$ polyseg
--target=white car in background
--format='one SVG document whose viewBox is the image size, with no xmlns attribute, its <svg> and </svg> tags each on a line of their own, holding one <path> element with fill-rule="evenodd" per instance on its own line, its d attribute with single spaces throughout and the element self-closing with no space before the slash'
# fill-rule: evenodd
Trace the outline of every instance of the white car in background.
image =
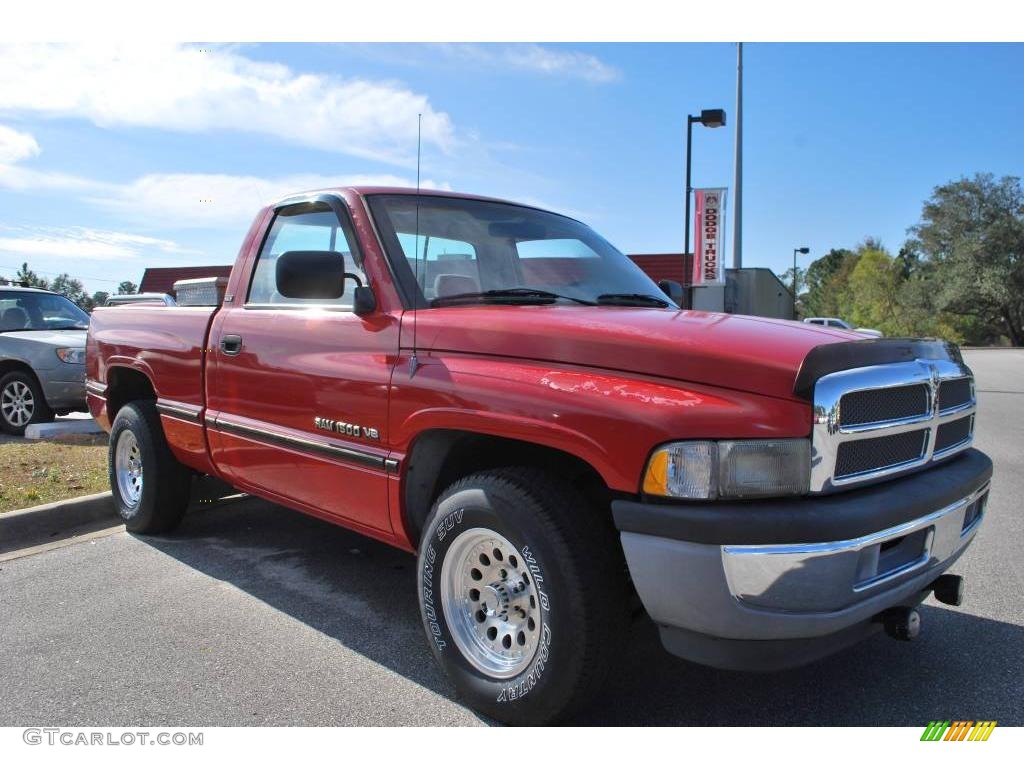
<svg viewBox="0 0 1024 768">
<path fill-rule="evenodd" d="M 845 321 L 839 318 L 823 317 L 812 317 L 803 319 L 803 323 L 813 324 L 853 331 L 862 334 L 866 336 L 878 338 L 883 336 L 882 332 L 874 329 L 864 328 L 855 328 Z"/>
</svg>

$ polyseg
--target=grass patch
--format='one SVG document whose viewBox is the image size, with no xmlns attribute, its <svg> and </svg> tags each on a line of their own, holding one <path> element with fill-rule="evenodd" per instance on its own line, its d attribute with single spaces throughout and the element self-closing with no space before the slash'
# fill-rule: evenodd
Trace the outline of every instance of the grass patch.
<svg viewBox="0 0 1024 768">
<path fill-rule="evenodd" d="M 30 441 L 0 444 L 0 513 L 108 490 L 109 486 L 107 471 L 107 435 L 69 435 L 58 440 Z"/>
</svg>

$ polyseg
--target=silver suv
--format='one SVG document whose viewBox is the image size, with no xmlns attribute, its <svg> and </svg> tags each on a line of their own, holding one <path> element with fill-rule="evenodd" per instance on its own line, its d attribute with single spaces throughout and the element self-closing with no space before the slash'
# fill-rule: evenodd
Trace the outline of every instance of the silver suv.
<svg viewBox="0 0 1024 768">
<path fill-rule="evenodd" d="M 54 415 L 85 409 L 84 371 L 86 334 L 90 317 L 71 301 L 59 294 L 39 289 L 3 286 L 0 290 L 0 429 L 11 434 L 22 435 L 29 424 L 52 420 Z"/>
</svg>

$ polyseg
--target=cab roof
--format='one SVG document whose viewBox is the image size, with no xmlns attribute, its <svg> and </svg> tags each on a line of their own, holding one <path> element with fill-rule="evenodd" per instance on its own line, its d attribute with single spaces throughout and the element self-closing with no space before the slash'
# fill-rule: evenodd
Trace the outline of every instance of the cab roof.
<svg viewBox="0 0 1024 768">
<path fill-rule="evenodd" d="M 305 191 L 288 195 L 272 203 L 270 207 L 276 207 L 293 199 L 308 197 L 315 194 L 337 194 L 348 192 L 364 197 L 376 195 L 405 195 L 414 196 L 418 194 L 424 196 L 454 198 L 511 205 L 543 211 L 563 216 L 565 215 L 540 206 L 522 203 L 506 199 L 482 195 L 430 188 L 422 188 L 418 190 L 412 187 L 358 185 L 331 187 Z"/>
</svg>

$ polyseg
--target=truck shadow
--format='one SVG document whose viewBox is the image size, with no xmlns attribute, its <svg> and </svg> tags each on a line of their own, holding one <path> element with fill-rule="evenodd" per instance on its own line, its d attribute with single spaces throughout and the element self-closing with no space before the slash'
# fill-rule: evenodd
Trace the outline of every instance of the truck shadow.
<svg viewBox="0 0 1024 768">
<path fill-rule="evenodd" d="M 415 579 L 415 556 L 362 535 L 257 498 L 245 497 L 231 503 L 203 498 L 193 490 L 193 502 L 180 527 L 170 536 L 138 537 L 142 541 L 195 570 L 232 585 L 379 664 L 447 698 L 455 699 L 454 690 L 436 665 L 420 624 Z"/>
<path fill-rule="evenodd" d="M 609 680 L 601 702 L 573 721 L 578 725 L 799 726 L 923 726 L 935 719 L 993 719 L 1001 725 L 1024 725 L 1024 680 L 1020 650 L 1024 645 L 1024 627 L 970 615 L 963 610 L 933 604 L 931 599 L 921 607 L 922 633 L 913 643 L 897 642 L 880 633 L 833 656 L 801 668 L 773 673 L 741 673 L 711 669 L 675 658 L 662 649 L 656 627 L 647 619 L 634 625 L 626 655 Z"/>
<path fill-rule="evenodd" d="M 646 618 L 636 621 L 624 650 L 598 700 L 572 722 L 577 725 L 903 725 L 924 726 L 933 719 L 994 719 L 1002 725 L 1024 725 L 1024 687 L 1020 651 L 1024 646 L 1024 628 L 929 603 L 922 606 L 922 636 L 912 643 L 900 643 L 879 635 L 835 656 L 796 670 L 767 674 L 724 672 L 685 662 L 663 651 L 654 625 Z M 415 585 L 415 557 L 352 532 L 257 499 L 247 498 L 233 503 L 197 504 L 173 537 L 145 537 L 146 543 L 196 570 L 229 583 L 377 663 L 453 701 L 455 693 L 435 663 L 421 628 Z"/>
</svg>

